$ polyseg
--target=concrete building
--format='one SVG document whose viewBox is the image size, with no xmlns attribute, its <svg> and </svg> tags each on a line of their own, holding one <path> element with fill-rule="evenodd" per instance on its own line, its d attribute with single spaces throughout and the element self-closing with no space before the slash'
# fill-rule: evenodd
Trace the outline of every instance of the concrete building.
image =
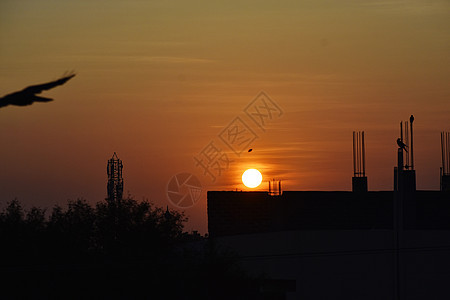
<svg viewBox="0 0 450 300">
<path fill-rule="evenodd" d="M 394 170 L 394 191 L 367 192 L 367 178 L 365 174 L 364 151 L 364 133 L 354 135 L 354 163 L 353 192 L 312 192 L 288 191 L 276 193 L 264 192 L 209 191 L 207 196 L 208 224 L 209 236 L 221 247 L 237 254 L 242 265 L 249 273 L 257 276 L 263 274 L 277 282 L 282 282 L 277 287 L 281 299 L 430 299 L 450 299 L 450 191 L 443 189 L 439 191 L 417 191 L 414 166 L 412 128 L 414 117 L 410 116 L 411 140 L 399 138 L 398 163 Z"/>
<path fill-rule="evenodd" d="M 450 297 L 450 193 L 435 191 L 416 191 L 414 199 L 416 209 L 415 222 L 406 224 L 397 230 L 395 226 L 394 207 L 397 192 L 369 192 L 362 194 L 347 192 L 285 192 L 280 196 L 271 196 L 263 192 L 213 192 L 208 192 L 208 225 L 210 237 L 215 239 L 219 245 L 238 254 L 243 265 L 254 276 L 263 273 L 272 279 L 295 282 L 295 291 L 286 291 L 286 299 L 442 299 Z"/>
</svg>

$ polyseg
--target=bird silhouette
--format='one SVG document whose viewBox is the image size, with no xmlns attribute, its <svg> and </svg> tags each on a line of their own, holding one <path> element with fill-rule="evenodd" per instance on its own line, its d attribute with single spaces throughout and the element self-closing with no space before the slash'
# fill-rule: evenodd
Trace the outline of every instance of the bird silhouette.
<svg viewBox="0 0 450 300">
<path fill-rule="evenodd" d="M 409 151 L 405 148 L 407 147 L 406 143 L 405 145 L 399 137 L 397 140 L 397 143 L 400 148 L 406 150 L 404 151 Z"/>
<path fill-rule="evenodd" d="M 249 149 L 248 152 L 252 152 L 253 149 Z"/>
<path fill-rule="evenodd" d="M 62 85 L 76 75 L 76 74 L 69 73 L 68 75 L 63 75 L 63 77 L 57 80 L 47 83 L 30 86 L 20 91 L 15 92 L 6 95 L 0 99 L 0 108 L 8 105 L 25 106 L 33 104 L 35 102 L 46 102 L 53 101 L 53 99 L 44 97 L 37 96 L 36 94 L 40 94 L 42 91 L 51 89 L 57 86 Z"/>
</svg>

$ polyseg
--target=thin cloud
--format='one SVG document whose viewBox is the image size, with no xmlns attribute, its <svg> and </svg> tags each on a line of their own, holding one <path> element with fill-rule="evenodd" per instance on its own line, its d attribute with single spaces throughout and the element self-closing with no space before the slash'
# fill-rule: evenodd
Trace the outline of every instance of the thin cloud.
<svg viewBox="0 0 450 300">
<path fill-rule="evenodd" d="M 179 64 L 197 64 L 212 63 L 216 61 L 208 59 L 191 57 L 171 56 L 157 56 L 135 55 L 82 55 L 80 56 L 73 56 L 72 58 L 83 61 L 93 61 L 97 62 L 101 61 L 103 62 L 107 61 L 122 62 L 129 62 L 152 63 L 156 63 Z"/>
<path fill-rule="evenodd" d="M 413 1 L 413 0 L 389 0 L 385 1 L 361 1 L 358 5 L 362 7 L 366 7 L 372 9 L 377 9 L 385 13 L 425 15 L 426 14 L 438 14 L 447 13 L 450 7 L 449 2 L 443 1 L 417 0 Z"/>
<path fill-rule="evenodd" d="M 183 64 L 200 63 L 209 63 L 214 62 L 213 60 L 197 58 L 182 57 L 160 56 L 152 56 L 148 57 L 142 56 L 144 57 L 134 57 L 136 61 L 163 63 Z M 129 59 L 133 59 L 134 58 L 132 57 Z"/>
</svg>

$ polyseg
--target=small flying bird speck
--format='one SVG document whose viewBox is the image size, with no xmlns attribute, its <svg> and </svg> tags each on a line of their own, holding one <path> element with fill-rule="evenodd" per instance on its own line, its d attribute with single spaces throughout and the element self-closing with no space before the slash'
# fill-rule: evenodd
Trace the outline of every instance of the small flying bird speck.
<svg viewBox="0 0 450 300">
<path fill-rule="evenodd" d="M 62 85 L 77 74 L 70 74 L 68 75 L 63 75 L 63 77 L 57 80 L 50 82 L 42 84 L 30 86 L 20 91 L 15 92 L 6 95 L 0 99 L 0 108 L 8 105 L 25 106 L 33 104 L 35 102 L 50 102 L 54 99 L 37 96 L 35 94 L 40 94 L 42 91 L 51 89 L 57 86 Z"/>
<path fill-rule="evenodd" d="M 248 152 L 252 152 L 253 149 L 249 149 Z"/>
</svg>

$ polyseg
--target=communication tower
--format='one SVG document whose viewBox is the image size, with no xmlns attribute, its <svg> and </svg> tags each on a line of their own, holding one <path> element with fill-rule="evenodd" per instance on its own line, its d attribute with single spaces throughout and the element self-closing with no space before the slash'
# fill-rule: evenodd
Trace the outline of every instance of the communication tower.
<svg viewBox="0 0 450 300">
<path fill-rule="evenodd" d="M 122 162 L 114 151 L 112 158 L 108 160 L 107 169 L 108 180 L 107 187 L 107 191 L 108 195 L 107 200 L 109 204 L 118 204 L 122 200 L 123 192 L 123 179 L 122 172 L 123 166 Z"/>
</svg>

